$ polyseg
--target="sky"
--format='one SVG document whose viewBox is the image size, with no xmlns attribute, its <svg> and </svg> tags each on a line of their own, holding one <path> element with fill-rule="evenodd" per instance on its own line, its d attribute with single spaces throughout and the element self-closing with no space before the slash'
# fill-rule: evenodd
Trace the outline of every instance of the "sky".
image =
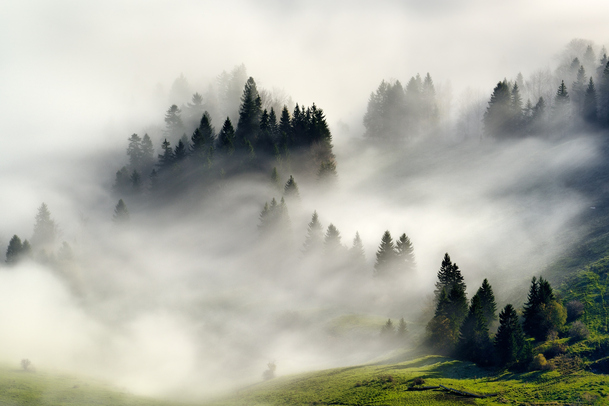
<svg viewBox="0 0 609 406">
<path fill-rule="evenodd" d="M 363 136 L 362 119 L 369 95 L 383 79 L 407 82 L 412 75 L 430 73 L 437 88 L 452 90 L 454 100 L 469 86 L 489 96 L 496 81 L 556 65 L 557 57 L 572 38 L 590 39 L 599 46 L 609 44 L 609 3 L 598 0 L 484 1 L 480 0 L 290 1 L 281 0 L 223 1 L 66 1 L 0 1 L 0 134 L 4 146 L 0 151 L 0 247 L 5 247 L 11 235 L 31 236 L 34 215 L 41 202 L 46 202 L 66 236 L 73 236 L 80 219 L 97 215 L 110 216 L 115 202 L 108 192 L 129 135 L 160 124 L 169 105 L 159 94 L 166 94 L 177 77 L 183 73 L 194 91 L 204 92 L 220 73 L 243 63 L 260 88 L 283 89 L 297 103 L 323 107 L 333 132 L 339 164 L 345 187 L 351 193 L 331 203 L 303 195 L 303 204 L 308 209 L 318 205 L 323 222 L 336 221 L 348 243 L 359 226 L 370 255 L 387 224 L 392 224 L 394 235 L 410 227 L 421 246 L 428 244 L 430 256 L 420 255 L 420 265 L 429 266 L 447 247 L 460 247 L 466 265 L 474 265 L 479 253 L 489 259 L 503 244 L 499 235 L 481 242 L 478 236 L 491 234 L 494 227 L 502 227 L 525 241 L 517 250 L 526 254 L 539 248 L 533 242 L 560 229 L 587 204 L 579 195 L 563 198 L 557 174 L 577 166 L 580 159 L 592 162 L 597 156 L 592 141 L 582 139 L 548 153 L 546 146 L 536 141 L 515 147 L 500 156 L 491 154 L 482 162 L 489 170 L 485 173 L 467 159 L 477 154 L 464 147 L 461 159 L 448 160 L 436 171 L 427 171 L 425 158 L 405 166 L 373 154 L 369 160 L 385 167 L 406 186 L 385 200 L 368 192 L 382 189 L 377 178 L 346 157 L 350 150 L 342 147 L 351 139 Z M 15 294 L 14 303 L 24 310 L 21 316 L 0 305 L 0 319 L 14 323 L 22 317 L 63 318 L 66 330 L 77 334 L 53 335 L 57 355 L 49 355 L 48 347 L 37 343 L 31 353 L 50 362 L 67 355 L 92 359 L 86 371 L 102 370 L 110 377 L 114 370 L 97 351 L 102 341 L 109 339 L 116 351 L 106 359 L 121 363 L 132 386 L 149 389 L 156 380 L 154 364 L 175 367 L 171 357 L 187 364 L 197 349 L 192 328 L 178 313 L 163 307 L 159 313 L 145 312 L 126 328 L 133 334 L 117 334 L 97 318 L 84 313 L 61 284 L 36 266 L 19 274 L 5 275 L 0 297 L 31 287 L 41 294 L 33 301 Z M 123 285 L 141 283 L 147 266 L 155 273 L 164 266 L 161 240 L 149 259 L 136 259 L 129 266 L 137 270 Z M 100 259 L 94 269 L 114 275 L 121 274 L 120 261 L 128 253 L 119 252 L 116 259 Z M 28 344 L 19 339 L 46 326 L 20 325 L 19 333 L 3 341 L 23 350 Z M 375 223 L 361 226 L 352 221 L 371 205 L 381 207 Z M 162 291 L 167 277 L 156 275 L 142 295 L 152 295 Z M 160 360 L 153 357 L 167 341 L 184 352 L 164 354 Z M 157 324 L 174 333 L 147 340 Z M 456 228 L 468 229 L 468 238 L 460 239 L 445 231 Z M 123 297 L 105 304 L 110 312 L 132 298 Z M 522 190 L 529 186 L 542 194 L 521 200 Z M 453 200 L 440 200 L 444 187 L 454 193 Z M 188 376 L 189 368 L 178 367 L 176 379 Z M 149 373 L 143 383 L 133 382 L 145 368 Z M 288 340 L 277 346 L 298 347 L 299 341 Z M 348 125 L 349 131 L 336 131 L 339 122 Z M 353 195 L 367 197 L 350 205 Z M 514 215 L 526 211 L 532 218 Z M 522 166 L 508 166 L 519 159 Z M 45 308 L 45 299 L 55 304 Z"/>
</svg>

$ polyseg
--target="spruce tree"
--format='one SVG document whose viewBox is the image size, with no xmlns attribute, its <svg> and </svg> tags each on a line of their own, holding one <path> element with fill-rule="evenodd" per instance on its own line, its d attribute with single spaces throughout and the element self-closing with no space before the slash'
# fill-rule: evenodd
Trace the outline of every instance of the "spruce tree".
<svg viewBox="0 0 609 406">
<path fill-rule="evenodd" d="M 58 233 L 58 228 L 54 220 L 53 220 L 46 204 L 42 203 L 35 218 L 35 222 L 33 235 L 31 239 L 31 243 L 35 248 L 40 249 L 52 248 Z"/>
<path fill-rule="evenodd" d="M 131 173 L 130 179 L 132 190 L 133 192 L 137 194 L 141 192 L 142 190 L 142 186 L 141 177 L 138 171 L 137 170 L 133 170 L 132 175 Z"/>
<path fill-rule="evenodd" d="M 273 169 L 271 173 L 271 184 L 274 189 L 281 190 L 281 186 L 279 178 L 279 175 L 276 167 L 273 167 Z"/>
<path fill-rule="evenodd" d="M 405 318 L 401 318 L 399 321 L 396 333 L 396 337 L 401 341 L 405 341 L 403 340 L 407 337 L 408 331 L 407 324 L 404 319 Z"/>
<path fill-rule="evenodd" d="M 376 261 L 374 267 L 373 275 L 378 278 L 385 278 L 393 276 L 396 259 L 396 254 L 393 240 L 389 231 L 387 229 L 382 237 L 380 246 L 376 254 Z"/>
<path fill-rule="evenodd" d="M 175 155 L 170 143 L 166 138 L 161 145 L 161 149 L 163 150 L 163 154 L 159 154 L 158 157 L 159 160 L 158 165 L 160 169 L 165 169 L 170 167 L 175 161 Z"/>
<path fill-rule="evenodd" d="M 327 229 L 326 233 L 324 237 L 324 250 L 326 254 L 335 254 L 343 250 L 344 248 L 341 242 L 341 236 L 339 230 L 332 224 L 330 224 Z"/>
<path fill-rule="evenodd" d="M 442 261 L 440 269 L 437 274 L 438 280 L 435 286 L 436 288 L 434 292 L 437 298 L 440 293 L 443 289 L 449 292 L 452 290 L 453 286 L 457 285 L 461 287 L 464 292 L 465 290 L 465 286 L 464 279 L 456 263 L 453 264 L 448 253 L 446 253 Z"/>
<path fill-rule="evenodd" d="M 396 244 L 396 248 L 397 266 L 402 269 L 399 270 L 407 274 L 415 270 L 416 264 L 414 254 L 414 249 L 410 239 L 404 232 L 397 241 Z"/>
<path fill-rule="evenodd" d="M 142 139 L 135 133 L 129 138 L 129 142 L 127 150 L 127 154 L 129 157 L 129 164 L 132 169 L 137 169 L 141 168 L 143 157 L 142 144 L 141 146 Z"/>
<path fill-rule="evenodd" d="M 123 224 L 129 222 L 130 218 L 128 210 L 126 205 L 122 199 L 120 199 L 114 209 L 113 222 L 116 224 Z"/>
<path fill-rule="evenodd" d="M 284 196 L 288 198 L 298 199 L 300 198 L 298 186 L 292 175 L 290 175 L 290 177 L 286 183 L 284 187 Z"/>
<path fill-rule="evenodd" d="M 513 133 L 517 133 L 521 131 L 522 127 L 523 117 L 523 109 L 522 98 L 520 94 L 520 90 L 517 83 L 515 83 L 511 91 L 510 112 L 509 122 L 508 126 L 509 130 Z"/>
<path fill-rule="evenodd" d="M 177 146 L 175 147 L 174 154 L 174 162 L 179 162 L 183 160 L 187 157 L 187 149 L 185 144 L 183 140 L 179 140 Z"/>
<path fill-rule="evenodd" d="M 6 255 L 6 263 L 12 265 L 18 262 L 21 256 L 23 249 L 23 245 L 20 238 L 15 234 L 11 239 L 7 248 Z"/>
<path fill-rule="evenodd" d="M 174 104 L 168 109 L 165 115 L 166 130 L 165 131 L 168 137 L 176 137 L 183 133 L 184 127 L 181 117 L 181 110 Z"/>
<path fill-rule="evenodd" d="M 380 332 L 381 337 L 386 339 L 390 339 L 394 338 L 395 334 L 396 333 L 395 328 L 391 319 L 388 319 L 381 329 L 381 334 Z"/>
<path fill-rule="evenodd" d="M 365 253 L 362 241 L 358 231 L 356 233 L 353 242 L 352 246 L 349 251 L 350 257 L 355 266 L 359 265 L 362 266 L 365 264 Z"/>
<path fill-rule="evenodd" d="M 585 93 L 582 111 L 582 116 L 586 122 L 593 125 L 597 123 L 598 118 L 597 107 L 597 97 L 593 79 L 594 78 L 590 77 L 588 86 Z"/>
<path fill-rule="evenodd" d="M 311 220 L 308 225 L 307 235 L 304 243 L 303 250 L 303 254 L 308 254 L 314 252 L 319 252 L 323 244 L 324 236 L 323 231 L 323 227 L 319 221 L 317 212 L 314 210 Z"/>
<path fill-rule="evenodd" d="M 151 140 L 147 133 L 142 138 L 141 145 L 140 143 L 141 149 L 141 165 L 140 170 L 142 173 L 146 173 L 151 170 L 154 164 L 154 148 Z"/>
<path fill-rule="evenodd" d="M 509 367 L 519 365 L 526 365 L 530 357 L 530 349 L 527 343 L 521 327 L 517 313 L 510 303 L 499 313 L 499 326 L 494 340 L 494 344 L 498 362 L 500 366 L 505 366 Z"/>
<path fill-rule="evenodd" d="M 497 320 L 496 309 L 496 304 L 493 291 L 491 286 L 486 278 L 485 278 L 481 286 L 475 295 L 479 297 L 483 316 L 484 316 L 487 326 L 491 324 L 495 320 Z"/>
<path fill-rule="evenodd" d="M 128 170 L 126 166 L 123 166 L 120 170 L 116 172 L 115 181 L 112 187 L 114 193 L 119 195 L 131 193 L 131 188 L 130 175 Z"/>
<path fill-rule="evenodd" d="M 234 152 L 235 148 L 235 133 L 231 122 L 229 117 L 227 117 L 221 130 L 218 137 L 218 149 L 226 155 L 230 155 Z"/>
<path fill-rule="evenodd" d="M 553 116 L 561 121 L 563 121 L 570 116 L 569 112 L 570 106 L 570 97 L 563 79 L 557 91 L 554 101 L 553 110 Z"/>
<path fill-rule="evenodd" d="M 583 112 L 583 108 L 585 96 L 587 82 L 586 77 L 585 66 L 581 65 L 577 73 L 576 81 L 572 85 L 572 99 L 573 111 L 577 116 L 581 116 Z"/>
<path fill-rule="evenodd" d="M 483 307 L 479 296 L 475 295 L 472 299 L 468 313 L 461 326 L 460 331 L 459 341 L 457 345 L 457 356 L 462 359 L 470 361 L 482 366 L 490 365 L 492 362 L 492 343 L 489 336 L 488 327 L 483 312 Z"/>
<path fill-rule="evenodd" d="M 484 128 L 484 132 L 487 137 L 503 138 L 509 135 L 512 99 L 510 90 L 506 80 L 498 83 L 494 89 L 487 107 L 483 120 Z"/>
<path fill-rule="evenodd" d="M 235 135 L 236 143 L 235 147 L 240 148 L 244 147 L 247 139 L 248 140 L 253 143 L 257 140 L 258 136 L 261 112 L 261 100 L 254 80 L 251 76 L 245 84 L 241 100 L 241 105 L 239 111 L 239 119 Z"/>
</svg>

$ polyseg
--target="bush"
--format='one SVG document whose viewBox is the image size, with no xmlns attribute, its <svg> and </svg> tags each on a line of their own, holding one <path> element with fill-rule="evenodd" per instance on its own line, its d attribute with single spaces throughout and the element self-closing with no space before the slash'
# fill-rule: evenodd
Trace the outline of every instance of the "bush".
<svg viewBox="0 0 609 406">
<path fill-rule="evenodd" d="M 545 351 L 543 351 L 543 355 L 548 359 L 551 359 L 558 356 L 563 354 L 566 352 L 567 348 L 566 344 L 556 340 L 550 342 L 549 345 Z"/>
<path fill-rule="evenodd" d="M 576 320 L 583 315 L 584 311 L 584 306 L 580 301 L 576 300 L 573 300 L 568 302 L 566 306 L 567 310 L 567 322 L 570 322 Z"/>
<path fill-rule="evenodd" d="M 581 321 L 577 321 L 572 324 L 572 325 L 569 330 L 569 337 L 574 340 L 578 341 L 586 339 L 590 336 L 590 333 L 586 326 Z"/>
<path fill-rule="evenodd" d="M 535 371 L 535 370 L 539 370 L 544 371 L 553 369 L 551 364 L 547 362 L 547 361 L 543 354 L 537 354 L 533 359 L 529 365 L 529 369 Z"/>
<path fill-rule="evenodd" d="M 263 379 L 265 380 L 269 380 L 274 378 L 275 376 L 276 365 L 275 362 L 269 362 L 267 365 L 268 369 L 267 370 L 263 372 Z"/>
<path fill-rule="evenodd" d="M 22 359 L 21 362 L 21 367 L 24 371 L 29 372 L 35 372 L 35 367 L 34 367 L 29 359 Z"/>
<path fill-rule="evenodd" d="M 416 377 L 412 382 L 411 386 L 421 386 L 421 385 L 425 384 L 425 380 L 421 377 Z"/>
</svg>

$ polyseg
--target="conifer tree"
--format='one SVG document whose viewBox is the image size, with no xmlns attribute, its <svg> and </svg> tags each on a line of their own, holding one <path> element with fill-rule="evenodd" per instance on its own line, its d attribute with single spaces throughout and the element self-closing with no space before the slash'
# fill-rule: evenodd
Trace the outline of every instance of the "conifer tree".
<svg viewBox="0 0 609 406">
<path fill-rule="evenodd" d="M 570 106 L 570 97 L 567 90 L 566 86 L 562 80 L 561 84 L 558 89 L 554 100 L 553 111 L 553 116 L 561 121 L 563 121 L 570 116 L 569 112 Z"/>
<path fill-rule="evenodd" d="M 273 167 L 273 169 L 271 173 L 271 184 L 275 190 L 276 189 L 281 190 L 281 186 L 279 178 L 279 175 L 276 167 Z"/>
<path fill-rule="evenodd" d="M 179 162 L 185 159 L 187 155 L 187 149 L 185 144 L 182 139 L 178 141 L 178 145 L 175 147 L 174 154 L 174 162 Z"/>
<path fill-rule="evenodd" d="M 459 341 L 457 345 L 457 356 L 462 359 L 468 360 L 482 366 L 486 366 L 492 364 L 492 343 L 490 339 L 486 320 L 483 313 L 483 307 L 479 296 L 475 295 L 472 299 L 468 313 L 461 326 Z"/>
<path fill-rule="evenodd" d="M 127 194 L 131 192 L 130 174 L 126 166 L 123 166 L 120 170 L 116 172 L 115 181 L 112 187 L 114 193 L 121 195 L 122 194 Z"/>
<path fill-rule="evenodd" d="M 406 274 L 415 270 L 416 265 L 413 246 L 408 236 L 404 232 L 400 237 L 396 243 L 396 254 L 398 267 Z"/>
<path fill-rule="evenodd" d="M 582 115 L 585 121 L 591 124 L 596 124 L 598 119 L 597 112 L 597 97 L 594 83 L 592 77 L 590 77 L 588 86 L 585 93 L 582 111 Z"/>
<path fill-rule="evenodd" d="M 509 130 L 511 113 L 511 93 L 506 80 L 498 83 L 494 89 L 483 119 L 484 129 L 485 136 L 492 137 L 503 138 L 509 134 Z"/>
<path fill-rule="evenodd" d="M 113 222 L 116 224 L 123 224 L 129 222 L 130 218 L 128 210 L 126 205 L 122 199 L 120 199 L 114 209 Z"/>
<path fill-rule="evenodd" d="M 11 239 L 7 248 L 6 255 L 6 263 L 11 265 L 17 263 L 21 257 L 23 249 L 23 245 L 20 238 L 15 234 Z"/>
<path fill-rule="evenodd" d="M 293 136 L 292 133 L 292 124 L 288 108 L 284 105 L 282 110 L 278 128 L 281 140 L 284 146 L 288 146 L 291 145 Z"/>
<path fill-rule="evenodd" d="M 388 339 L 390 339 L 394 337 L 396 332 L 393 323 L 390 318 L 388 319 L 381 329 L 381 337 Z"/>
<path fill-rule="evenodd" d="M 572 85 L 572 99 L 573 111 L 577 116 L 581 116 L 583 112 L 583 107 L 585 96 L 587 80 L 586 79 L 586 74 L 584 66 L 582 65 L 577 72 L 577 76 L 576 80 Z"/>
<path fill-rule="evenodd" d="M 482 313 L 485 319 L 487 326 L 491 324 L 495 320 L 497 320 L 496 311 L 496 304 L 493 291 L 491 286 L 486 278 L 485 278 L 481 286 L 478 290 L 475 296 L 479 297 Z"/>
<path fill-rule="evenodd" d="M 399 320 L 399 321 L 397 329 L 396 336 L 400 341 L 403 341 L 406 337 L 408 333 L 407 323 L 405 321 L 403 317 Z"/>
<path fill-rule="evenodd" d="M 174 104 L 168 109 L 165 115 L 166 130 L 165 131 L 168 137 L 174 137 L 178 136 L 184 132 L 184 126 L 181 117 L 181 110 Z"/>
<path fill-rule="evenodd" d="M 599 87 L 597 96 L 598 98 L 598 121 L 601 126 L 605 127 L 609 126 L 609 61 L 607 61 L 601 74 L 599 78 Z"/>
<path fill-rule="evenodd" d="M 523 329 L 525 333 L 539 341 L 545 340 L 549 332 L 554 330 L 558 330 L 563 326 L 566 321 L 566 311 L 562 305 L 557 302 L 554 296 L 553 291 L 548 281 L 540 277 L 538 280 L 533 276 L 527 302 L 524 307 L 523 317 L 524 321 L 523 325 Z"/>
<path fill-rule="evenodd" d="M 324 237 L 324 250 L 326 254 L 335 254 L 340 251 L 342 251 L 344 248 L 341 242 L 341 236 L 339 230 L 332 224 L 330 224 L 327 229 L 326 233 Z"/>
<path fill-rule="evenodd" d="M 130 179 L 132 190 L 136 194 L 141 192 L 142 190 L 142 186 L 141 177 L 138 171 L 137 170 L 133 170 L 132 175 L 131 173 Z"/>
<path fill-rule="evenodd" d="M 358 231 L 356 233 L 353 242 L 352 246 L 349 251 L 351 260 L 356 265 L 365 265 L 365 253 L 362 241 Z"/>
<path fill-rule="evenodd" d="M 456 263 L 453 264 L 448 253 L 446 253 L 442 261 L 440 269 L 437 274 L 438 280 L 435 286 L 436 288 L 434 292 L 437 298 L 442 290 L 449 292 L 452 290 L 453 286 L 457 285 L 461 287 L 464 292 L 465 290 L 465 286 L 464 279 Z"/>
<path fill-rule="evenodd" d="M 320 165 L 319 169 L 317 173 L 317 180 L 322 183 L 331 184 L 335 183 L 338 177 L 336 169 L 336 165 L 334 159 L 329 161 L 322 161 Z"/>
<path fill-rule="evenodd" d="M 236 143 L 235 147 L 238 148 L 245 146 L 246 139 L 253 143 L 257 140 L 260 123 L 261 109 L 261 100 L 254 80 L 251 76 L 247 81 L 244 87 L 243 94 L 241 98 L 241 105 L 239 111 L 239 119 L 235 135 Z"/>
<path fill-rule="evenodd" d="M 307 235 L 304 243 L 303 252 L 304 254 L 308 254 L 314 252 L 318 252 L 321 248 L 324 240 L 323 227 L 319 221 L 317 212 L 314 210 L 311 220 L 308 225 Z"/>
<path fill-rule="evenodd" d="M 523 119 L 523 111 L 522 98 L 520 94 L 520 90 L 517 83 L 515 83 L 512 89 L 511 94 L 510 110 L 510 114 L 509 121 L 510 119 L 509 127 L 510 131 L 514 133 L 521 131 Z"/>
<path fill-rule="evenodd" d="M 396 254 L 393 240 L 389 231 L 387 229 L 382 237 L 380 246 L 376 254 L 376 262 L 375 262 L 373 275 L 378 278 L 386 278 L 390 276 L 393 276 L 396 259 Z"/>
<path fill-rule="evenodd" d="M 227 117 L 221 130 L 218 137 L 219 146 L 218 147 L 220 151 L 227 155 L 231 155 L 235 149 L 235 133 L 231 122 L 229 117 Z"/>
<path fill-rule="evenodd" d="M 151 170 L 154 164 L 154 148 L 151 140 L 147 133 L 142 138 L 141 145 L 140 143 L 141 149 L 141 163 L 140 172 L 146 173 Z"/>
<path fill-rule="evenodd" d="M 292 175 L 290 175 L 290 177 L 286 183 L 284 187 L 284 197 L 298 199 L 300 198 L 298 186 Z"/>
<path fill-rule="evenodd" d="M 426 327 L 427 333 L 427 343 L 441 353 L 448 354 L 452 352 L 458 339 L 458 328 L 455 330 L 455 324 L 450 318 L 451 314 L 451 304 L 445 289 L 442 289 L 438 295 L 436 308 L 434 316 L 430 321 Z"/>
<path fill-rule="evenodd" d="M 58 228 L 54 220 L 53 220 L 46 204 L 42 203 L 35 218 L 34 232 L 31 241 L 32 244 L 35 248 L 40 249 L 52 248 L 57 236 Z"/>
<path fill-rule="evenodd" d="M 142 139 L 135 133 L 129 138 L 129 142 L 127 150 L 127 154 L 129 157 L 129 164 L 132 169 L 137 169 L 141 168 L 143 157 L 142 144 L 141 146 Z"/>
<path fill-rule="evenodd" d="M 526 365 L 530 357 L 530 349 L 527 343 L 516 312 L 512 305 L 508 303 L 499 315 L 499 326 L 494 341 L 495 350 L 497 355 L 497 360 L 499 365 L 509 367 L 517 365 Z"/>
<path fill-rule="evenodd" d="M 170 143 L 166 138 L 161 145 L 161 149 L 163 150 L 163 154 L 159 154 L 158 157 L 159 161 L 158 165 L 160 169 L 165 169 L 170 167 L 175 161 L 175 155 Z"/>
</svg>

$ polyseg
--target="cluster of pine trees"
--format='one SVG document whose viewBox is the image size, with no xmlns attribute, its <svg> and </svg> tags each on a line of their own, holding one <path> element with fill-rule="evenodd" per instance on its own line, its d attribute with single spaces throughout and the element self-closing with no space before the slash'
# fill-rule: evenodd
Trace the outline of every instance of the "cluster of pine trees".
<svg viewBox="0 0 609 406">
<path fill-rule="evenodd" d="M 485 136 L 499 139 L 520 138 L 533 135 L 541 135 L 564 134 L 579 129 L 588 130 L 609 127 L 609 62 L 605 51 L 599 63 L 590 73 L 585 67 L 590 65 L 589 61 L 595 57 L 592 48 L 589 44 L 582 58 L 586 62 L 582 63 L 579 57 L 575 57 L 568 67 L 563 67 L 556 73 L 564 76 L 555 88 L 556 92 L 550 101 L 541 96 L 533 103 L 529 98 L 524 104 L 522 94 L 522 88 L 525 84 L 521 75 L 513 83 L 505 80 L 499 82 L 493 91 L 483 118 Z"/>
<path fill-rule="evenodd" d="M 211 116 L 207 111 L 203 113 L 197 126 L 190 137 L 184 133 L 176 140 L 180 131 L 186 131 L 181 116 L 181 109 L 173 104 L 165 114 L 166 129 L 160 152 L 155 163 L 153 146 L 148 134 L 141 137 L 134 133 L 130 138 L 127 153 L 130 162 L 116 173 L 114 188 L 118 195 L 140 194 L 143 190 L 144 176 L 150 177 L 147 181 L 148 187 L 153 192 L 164 188 L 175 191 L 175 186 L 192 184 L 191 180 L 207 182 L 246 172 L 265 172 L 277 164 L 284 169 L 308 176 L 316 176 L 321 180 L 336 178 L 336 163 L 332 148 L 332 136 L 323 111 L 314 104 L 306 108 L 297 104 L 291 115 L 285 104 L 278 118 L 274 106 L 268 110 L 263 107 L 264 103 L 257 89 L 254 79 L 250 77 L 245 84 L 241 98 L 238 121 L 236 128 L 230 118 L 226 118 L 219 132 L 213 127 Z M 193 105 L 201 105 L 201 97 L 198 93 L 193 96 Z"/>
<path fill-rule="evenodd" d="M 521 323 L 520 317 L 511 304 L 506 305 L 499 314 L 499 325 L 493 338 L 489 331 L 492 323 L 497 320 L 495 299 L 492 288 L 486 278 L 468 304 L 464 279 L 457 264 L 452 262 L 449 255 L 445 253 L 438 275 L 435 293 L 436 310 L 434 316 L 427 325 L 428 343 L 438 351 L 485 366 L 496 365 L 523 369 L 527 367 L 532 360 L 532 346 L 527 337 L 543 342 L 552 332 L 560 332 L 566 321 L 566 309 L 557 301 L 548 280 L 533 277 L 527 302 L 524 306 Z"/>
<path fill-rule="evenodd" d="M 370 95 L 364 119 L 364 125 L 366 129 L 365 136 L 372 139 L 392 144 L 399 143 L 414 138 L 423 133 L 433 131 L 438 124 L 439 114 L 433 81 L 429 72 L 423 80 L 419 74 L 410 79 L 405 89 L 399 81 L 388 83 L 383 80 L 375 92 Z"/>
</svg>

